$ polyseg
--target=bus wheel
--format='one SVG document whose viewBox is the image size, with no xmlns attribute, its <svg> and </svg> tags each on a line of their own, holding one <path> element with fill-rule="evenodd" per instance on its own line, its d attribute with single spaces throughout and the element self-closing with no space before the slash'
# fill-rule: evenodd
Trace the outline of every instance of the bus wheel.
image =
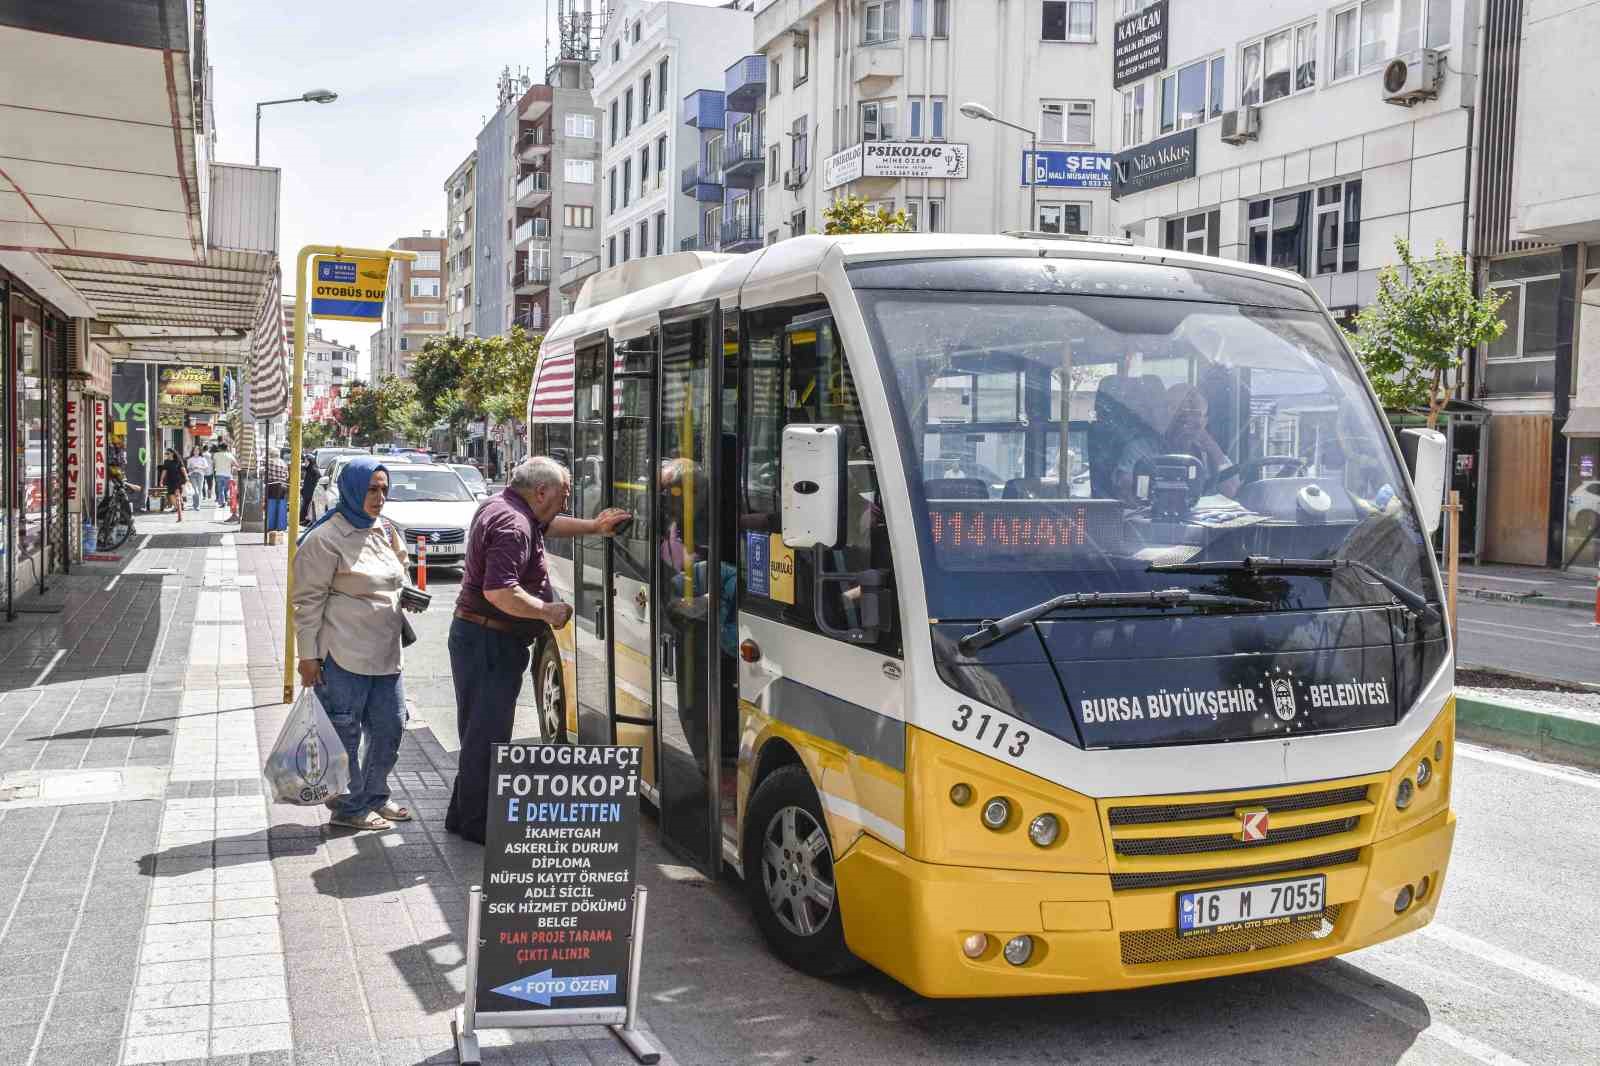
<svg viewBox="0 0 1600 1066">
<path fill-rule="evenodd" d="M 818 800 L 804 767 L 792 764 L 776 770 L 757 787 L 747 814 L 743 862 L 745 886 L 759 927 L 774 952 L 788 964 L 812 976 L 824 977 L 846 972 L 859 964 L 845 946 L 836 889 L 832 850 Z"/>
<path fill-rule="evenodd" d="M 546 639 L 540 642 L 540 651 L 535 669 L 542 739 L 547 743 L 566 743 L 566 703 L 561 662 L 559 652 L 553 639 Z"/>
</svg>

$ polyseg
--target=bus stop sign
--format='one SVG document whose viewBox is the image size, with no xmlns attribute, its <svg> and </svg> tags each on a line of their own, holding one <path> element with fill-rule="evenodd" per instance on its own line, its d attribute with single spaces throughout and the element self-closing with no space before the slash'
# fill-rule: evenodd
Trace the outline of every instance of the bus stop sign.
<svg viewBox="0 0 1600 1066">
<path fill-rule="evenodd" d="M 390 261 L 385 258 L 359 258 L 316 256 L 314 260 L 314 279 L 311 306 L 311 317 L 343 320 L 375 322 L 381 320 Z"/>
</svg>

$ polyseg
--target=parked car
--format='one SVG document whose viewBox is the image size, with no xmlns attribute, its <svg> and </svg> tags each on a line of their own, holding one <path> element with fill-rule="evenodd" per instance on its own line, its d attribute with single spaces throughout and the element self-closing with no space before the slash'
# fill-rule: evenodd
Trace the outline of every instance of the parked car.
<svg viewBox="0 0 1600 1066">
<path fill-rule="evenodd" d="M 348 455 L 367 454 L 365 449 L 353 447 L 328 446 L 316 449 L 314 454 L 318 468 L 326 475 L 334 460 L 340 456 Z"/>
<path fill-rule="evenodd" d="M 459 475 L 473 493 L 481 500 L 487 498 L 490 493 L 489 487 L 482 473 L 476 467 L 466 464 L 446 464 Z"/>
</svg>

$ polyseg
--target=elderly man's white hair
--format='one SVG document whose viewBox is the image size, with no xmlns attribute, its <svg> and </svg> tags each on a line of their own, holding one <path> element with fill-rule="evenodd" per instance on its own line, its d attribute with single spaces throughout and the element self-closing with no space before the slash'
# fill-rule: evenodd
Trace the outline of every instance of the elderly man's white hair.
<svg viewBox="0 0 1600 1066">
<path fill-rule="evenodd" d="M 554 459 L 544 456 L 531 456 L 517 465 L 512 471 L 509 484 L 515 491 L 536 492 L 542 488 L 557 488 L 567 481 L 568 475 L 566 468 Z"/>
</svg>

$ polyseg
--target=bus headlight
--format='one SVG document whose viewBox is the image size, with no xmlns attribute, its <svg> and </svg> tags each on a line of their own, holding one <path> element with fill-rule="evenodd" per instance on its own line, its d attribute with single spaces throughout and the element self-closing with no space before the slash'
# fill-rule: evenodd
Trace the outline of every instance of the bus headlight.
<svg viewBox="0 0 1600 1066">
<path fill-rule="evenodd" d="M 1432 765 L 1428 757 L 1423 757 L 1419 762 L 1415 770 L 1416 784 L 1418 788 L 1426 787 L 1432 779 L 1433 773 Z"/>
<path fill-rule="evenodd" d="M 1030 823 L 1028 833 L 1030 840 L 1037 846 L 1041 848 L 1047 848 L 1056 842 L 1060 834 L 1060 822 L 1054 814 L 1046 813 L 1036 816 Z"/>
<path fill-rule="evenodd" d="M 998 831 L 1004 828 L 1011 819 L 1011 806 L 1009 801 L 1002 797 L 995 797 L 986 802 L 982 811 L 981 818 L 984 825 L 991 830 Z"/>
<path fill-rule="evenodd" d="M 1031 957 L 1033 946 L 1033 942 L 1030 936 L 1023 934 L 1009 939 L 1004 946 L 1003 955 L 1007 962 L 1018 967 L 1025 965 Z"/>
<path fill-rule="evenodd" d="M 1414 787 L 1410 777 L 1404 777 L 1398 786 L 1395 799 L 1395 806 L 1402 811 L 1408 808 L 1411 803 L 1414 792 Z"/>
</svg>

